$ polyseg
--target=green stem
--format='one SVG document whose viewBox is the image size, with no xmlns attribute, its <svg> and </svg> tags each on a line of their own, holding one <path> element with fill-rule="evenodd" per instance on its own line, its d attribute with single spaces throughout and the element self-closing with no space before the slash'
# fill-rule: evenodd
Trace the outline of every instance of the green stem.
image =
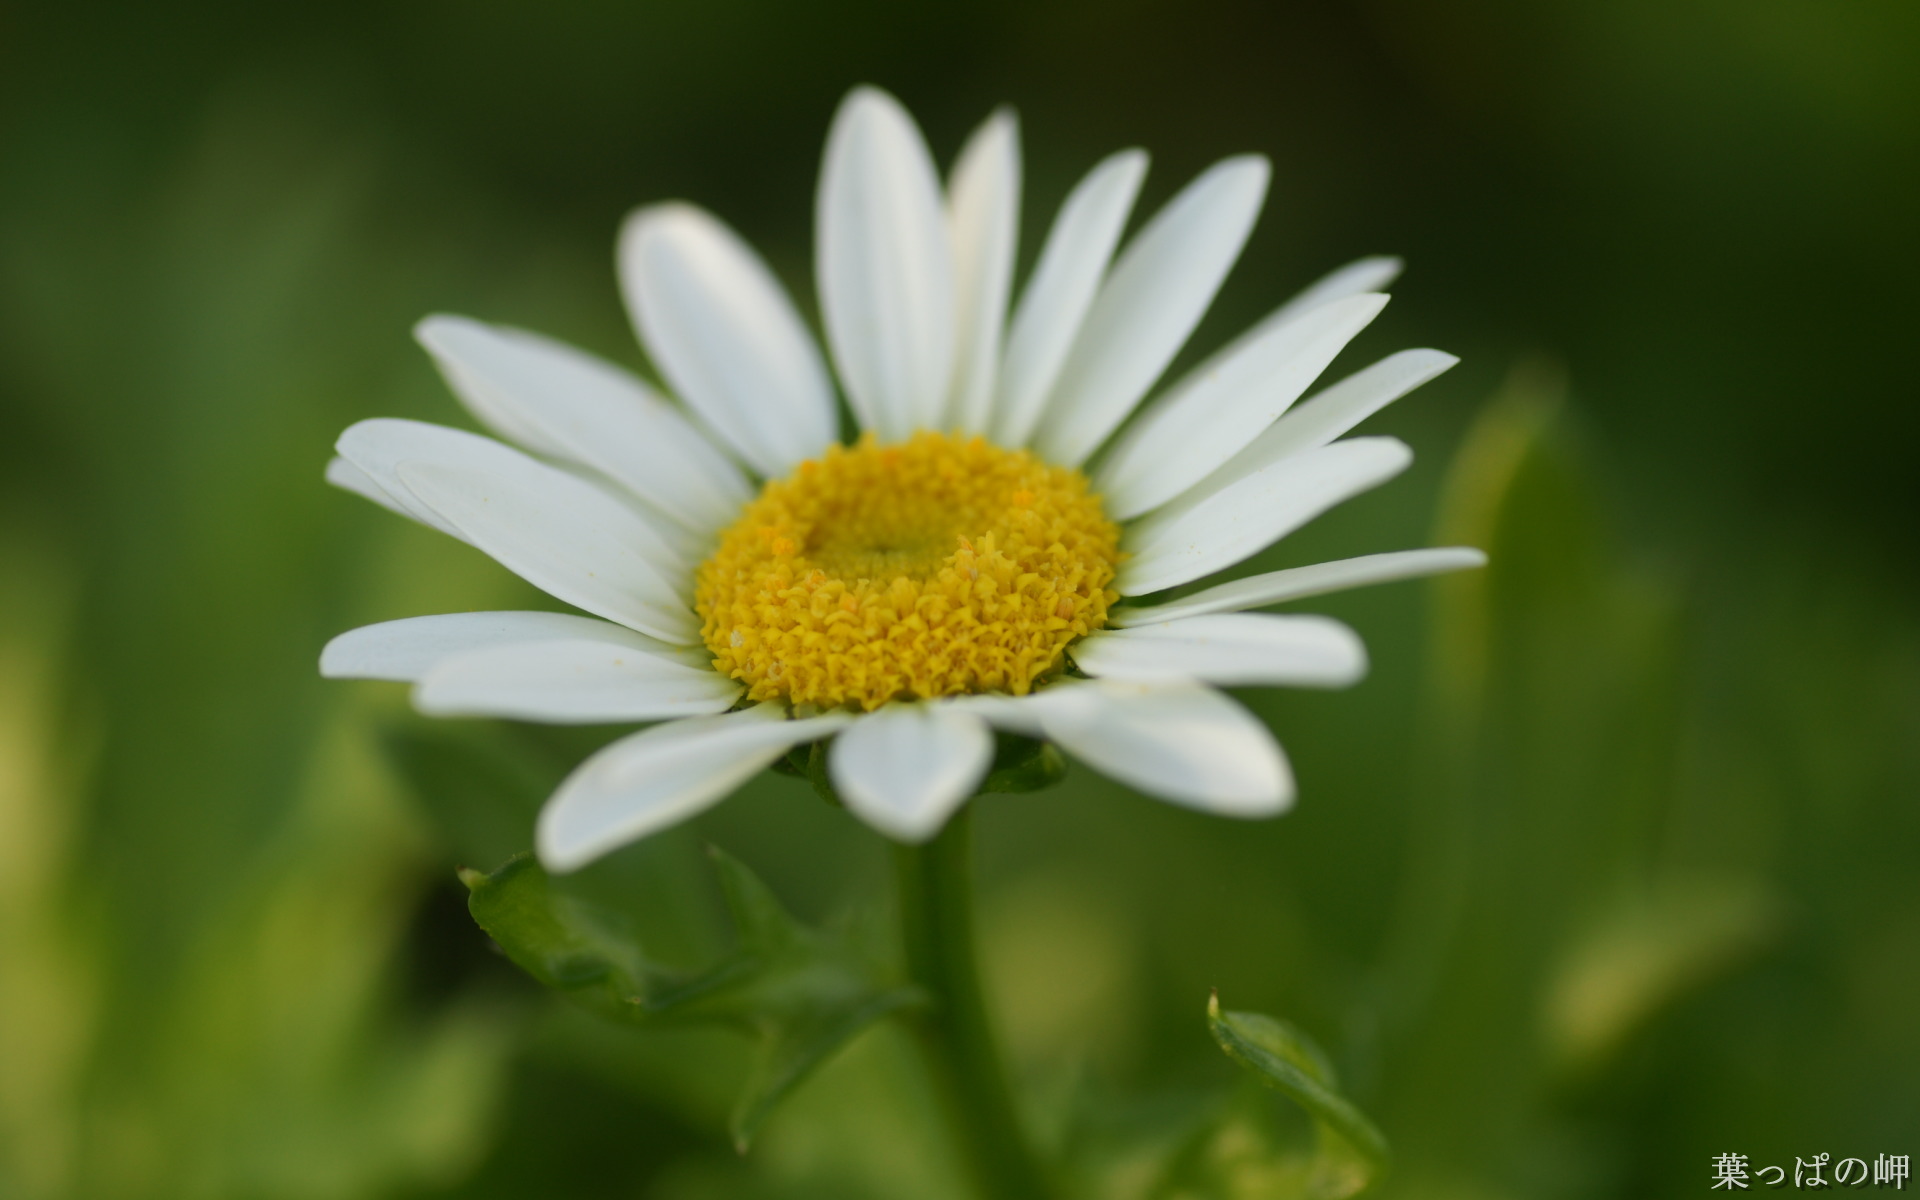
<svg viewBox="0 0 1920 1200">
<path fill-rule="evenodd" d="M 896 861 L 906 958 L 910 978 L 929 993 L 933 1003 L 913 1017 L 913 1027 L 945 1111 L 956 1133 L 957 1148 L 972 1173 L 980 1195 L 988 1200 L 1047 1200 L 1053 1194 L 1044 1171 L 1022 1130 L 983 1001 L 973 937 L 971 805 L 961 808 L 937 837 L 922 846 L 897 846 Z"/>
</svg>

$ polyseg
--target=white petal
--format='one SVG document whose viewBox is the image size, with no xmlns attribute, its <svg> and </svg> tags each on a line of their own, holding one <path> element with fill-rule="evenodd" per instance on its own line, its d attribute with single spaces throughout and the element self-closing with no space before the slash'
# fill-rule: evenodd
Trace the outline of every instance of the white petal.
<svg viewBox="0 0 1920 1200">
<path fill-rule="evenodd" d="M 647 528 L 631 510 L 587 483 L 548 469 L 554 478 L 536 481 L 516 480 L 484 470 L 407 461 L 398 470 L 410 492 L 461 531 L 475 545 L 515 573 L 562 601 L 671 643 L 691 644 L 698 640 L 698 624 L 649 543 Z"/>
<path fill-rule="evenodd" d="M 993 727 L 1033 738 L 1044 738 L 1048 736 L 1041 722 L 1041 710 L 1034 704 L 1035 694 L 1019 697 L 996 693 L 980 693 L 960 696 L 941 702 L 951 709 L 978 716 Z"/>
<path fill-rule="evenodd" d="M 690 529 L 706 534 L 733 520 L 752 493 L 740 471 L 664 399 L 632 374 L 575 348 L 529 332 L 453 316 L 430 316 L 416 325 L 415 336 L 434 357 L 452 388 L 481 423 L 534 451 L 589 467 L 629 490 Z"/>
<path fill-rule="evenodd" d="M 540 814 L 535 835 L 539 858 L 550 871 L 569 872 L 616 848 L 685 819 L 712 805 L 795 745 L 822 737 L 844 726 L 850 718 L 840 715 L 785 721 L 781 705 L 764 704 L 732 714 L 672 721 L 617 741 L 586 760 L 565 780 Z"/>
<path fill-rule="evenodd" d="M 1375 256 L 1361 259 L 1337 269 L 1318 280 L 1281 305 L 1212 356 L 1200 372 L 1237 354 L 1251 344 L 1265 339 L 1275 330 L 1320 307 L 1369 292 L 1380 292 L 1402 272 L 1405 263 L 1396 257 Z"/>
<path fill-rule="evenodd" d="M 990 768 L 995 744 L 983 718 L 939 703 L 895 703 L 860 718 L 833 742 L 828 764 L 833 783 L 851 811 L 888 837 L 905 842 L 922 842 L 936 834 L 956 808 L 968 798 Z"/>
<path fill-rule="evenodd" d="M 1464 546 L 1384 553 L 1281 570 L 1221 584 L 1159 606 L 1119 607 L 1109 610 L 1109 625 L 1118 628 L 1149 625 L 1209 614 L 1235 612 L 1370 585 L 1484 566 L 1487 560 L 1482 551 Z"/>
<path fill-rule="evenodd" d="M 1146 172 L 1149 156 L 1142 150 L 1122 150 L 1099 163 L 1076 187 L 1061 207 L 1013 317 L 994 404 L 993 439 L 1005 447 L 1025 446 L 1042 417 L 1045 404 L 1097 292 Z"/>
<path fill-rule="evenodd" d="M 1175 504 L 1189 505 L 1287 457 L 1329 444 L 1380 409 L 1458 362 L 1456 357 L 1436 350 L 1417 349 L 1398 352 L 1327 388 L 1288 411 L 1238 453 L 1179 497 Z"/>
<path fill-rule="evenodd" d="M 1002 109 L 993 114 L 970 138 L 954 166 L 949 188 L 948 209 L 954 255 L 957 332 L 955 371 L 948 408 L 938 427 L 983 434 L 988 431 L 1017 244 L 1021 182 L 1021 166 L 1018 121 L 1010 109 Z"/>
<path fill-rule="evenodd" d="M 1129 528 L 1123 546 L 1133 554 L 1121 567 L 1115 585 L 1124 595 L 1143 595 L 1211 574 L 1251 556 L 1341 501 L 1386 481 L 1410 465 L 1412 453 L 1404 444 L 1392 438 L 1359 438 L 1316 449 L 1262 469 L 1192 505 L 1182 499 Z"/>
<path fill-rule="evenodd" d="M 690 665 L 673 653 L 657 654 L 599 639 L 569 639 L 518 643 L 468 651 L 439 662 L 418 682 L 413 701 L 422 713 L 439 716 L 487 716 L 555 723 L 592 723 L 657 720 L 725 712 L 743 692 L 743 686 L 705 666 Z"/>
<path fill-rule="evenodd" d="M 1240 156 L 1216 164 L 1175 196 L 1129 244 L 1094 302 L 1047 404 L 1035 445 L 1044 457 L 1055 464 L 1078 466 L 1113 432 L 1186 341 L 1240 252 L 1264 198 L 1270 168 L 1262 156 Z"/>
<path fill-rule="evenodd" d="M 1075 644 L 1070 651 L 1077 666 L 1092 676 L 1132 680 L 1189 679 L 1226 686 L 1346 687 L 1364 676 L 1367 666 L 1364 644 L 1345 624 L 1323 616 L 1223 614 L 1096 633 Z"/>
<path fill-rule="evenodd" d="M 356 478 L 330 468 L 328 478 L 334 482 L 366 480 L 372 489 L 354 488 L 371 499 L 376 492 L 387 497 L 388 504 L 420 523 L 463 541 L 467 540 L 459 530 L 414 496 L 400 479 L 395 466 L 402 457 L 443 454 L 491 455 L 495 449 L 508 455 L 514 452 L 490 439 L 445 427 L 398 419 L 379 418 L 357 422 L 342 433 L 334 445 L 340 458 L 358 474 Z"/>
<path fill-rule="evenodd" d="M 589 496 L 596 507 L 610 505 L 626 511 L 636 544 L 662 572 L 679 573 L 687 567 L 684 534 L 658 528 L 631 508 L 616 501 L 591 483 L 489 438 L 438 425 L 401 419 L 380 418 L 360 421 L 343 432 L 336 444 L 337 451 L 422 521 L 469 542 L 474 538 L 416 495 L 398 470 L 401 463 L 430 464 L 483 472 L 512 481 L 526 491 L 562 497 Z"/>
<path fill-rule="evenodd" d="M 837 418 L 831 385 L 817 345 L 777 279 L 750 246 L 721 221 L 697 207 L 676 203 L 639 209 L 627 218 L 620 236 L 618 254 L 621 283 L 630 314 L 653 362 L 676 392 L 756 470 L 768 478 L 782 477 L 801 461 L 819 455 L 837 436 Z"/>
<path fill-rule="evenodd" d="M 1368 293 L 1324 304 L 1289 322 L 1270 325 L 1261 337 L 1240 342 L 1201 365 L 1149 405 L 1120 436 L 1094 477 L 1111 517 L 1124 521 L 1160 506 L 1229 461 L 1293 404 L 1335 357 L 1385 307 L 1387 296 Z"/>
<path fill-rule="evenodd" d="M 327 464 L 324 473 L 325 480 L 330 484 L 361 496 L 399 515 L 412 519 L 414 514 L 380 487 L 372 478 L 344 458 L 335 455 Z"/>
<path fill-rule="evenodd" d="M 1383 291 L 1403 272 L 1405 262 L 1397 257 L 1373 256 L 1360 259 L 1337 269 L 1313 283 L 1271 313 L 1242 337 L 1251 338 L 1262 336 L 1271 328 L 1288 323 L 1297 317 L 1329 303 L 1362 293 Z"/>
<path fill-rule="evenodd" d="M 506 611 L 457 613 L 406 618 L 358 628 L 334 637 L 321 652 L 320 673 L 326 678 L 358 678 L 416 682 L 438 663 L 461 653 L 500 646 L 568 639 L 593 639 L 637 649 L 666 649 L 665 645 L 623 627 L 588 617 L 550 612 Z"/>
<path fill-rule="evenodd" d="M 1199 683 L 1101 681 L 1059 684 L 1025 698 L 1005 701 L 1004 708 L 1022 707 L 1036 713 L 1046 736 L 1100 772 L 1147 793 L 1188 806 L 1232 817 L 1272 816 L 1285 810 L 1293 801 L 1294 784 L 1285 758 L 1267 727 L 1225 695 Z"/>
<path fill-rule="evenodd" d="M 860 87 L 843 101 L 829 133 L 817 198 L 816 237 L 818 286 L 829 340 L 849 401 L 862 424 L 885 441 L 898 441 L 941 417 L 954 362 L 955 298 L 953 254 L 934 165 L 918 127 L 893 97 L 872 87 Z"/>
</svg>

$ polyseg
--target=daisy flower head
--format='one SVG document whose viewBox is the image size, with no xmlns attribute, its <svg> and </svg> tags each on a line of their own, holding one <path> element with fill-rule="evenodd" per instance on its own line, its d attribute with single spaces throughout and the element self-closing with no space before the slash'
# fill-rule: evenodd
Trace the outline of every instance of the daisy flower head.
<svg viewBox="0 0 1920 1200">
<path fill-rule="evenodd" d="M 324 675 L 409 681 L 421 712 L 567 723 L 651 723 L 586 759 L 543 808 L 535 841 L 548 867 L 566 871 L 708 807 L 797 746 L 826 740 L 830 780 L 853 813 L 898 841 L 926 840 L 980 784 L 994 758 L 994 729 L 1052 741 L 1091 767 L 1151 795 L 1224 815 L 1272 816 L 1292 803 L 1292 775 L 1272 734 L 1219 686 L 1346 686 L 1365 673 L 1365 650 L 1352 630 L 1326 617 L 1248 611 L 1330 591 L 1479 565 L 1480 552 L 1456 547 L 1380 554 L 1259 575 L 1144 604 L 1135 602 L 1230 569 L 1341 501 L 1399 474 L 1412 454 L 1392 437 L 1343 437 L 1355 424 L 1456 361 L 1435 350 L 1401 351 L 1300 401 L 1333 358 L 1384 307 L 1397 260 L 1368 258 L 1326 276 L 1185 375 L 1155 390 L 1239 254 L 1263 200 L 1269 168 L 1259 156 L 1231 157 L 1202 172 L 1121 244 L 1148 159 L 1135 149 L 1102 160 L 1067 196 L 1014 302 L 1021 166 L 1015 118 L 997 111 L 968 140 L 943 187 L 921 132 L 892 96 L 864 86 L 844 99 L 828 135 L 816 206 L 816 275 L 825 351 L 765 262 L 718 217 L 678 202 L 633 212 L 618 237 L 619 282 L 641 343 L 670 396 L 621 368 L 540 335 L 457 317 L 429 316 L 416 332 L 471 415 L 498 438 L 407 420 L 363 420 L 341 435 L 328 480 L 471 545 L 579 612 L 462 613 L 391 621 L 341 634 L 322 653 Z"/>
</svg>

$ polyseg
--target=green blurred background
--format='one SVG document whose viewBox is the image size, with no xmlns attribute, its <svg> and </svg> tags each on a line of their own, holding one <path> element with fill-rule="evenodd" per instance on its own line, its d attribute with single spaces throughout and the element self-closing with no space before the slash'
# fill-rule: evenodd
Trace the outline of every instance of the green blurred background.
<svg viewBox="0 0 1920 1200">
<path fill-rule="evenodd" d="M 501 765 L 430 797 L 402 787 L 381 747 L 415 726 L 397 686 L 322 684 L 314 664 L 325 637 L 367 620 L 539 602 L 480 556 L 320 483 L 336 431 L 374 414 L 463 422 L 408 328 L 442 309 L 539 328 L 637 366 L 609 268 L 617 220 L 638 202 L 695 198 L 744 230 L 809 307 L 812 182 L 828 116 L 850 83 L 879 82 L 914 109 L 943 163 L 993 104 L 1018 106 L 1028 155 L 1024 262 L 1071 182 L 1108 150 L 1139 143 L 1155 154 L 1143 213 L 1215 157 L 1252 149 L 1276 164 L 1264 219 L 1195 344 L 1205 350 L 1331 266 L 1379 251 L 1411 260 L 1394 304 L 1336 371 L 1406 345 L 1438 345 L 1466 361 L 1372 423 L 1417 447 L 1416 470 L 1261 556 L 1257 568 L 1460 539 L 1494 554 L 1485 574 L 1317 602 L 1367 636 L 1376 669 L 1351 693 L 1247 693 L 1292 752 L 1304 798 L 1288 818 L 1244 826 L 1157 805 L 1078 770 L 1060 791 L 983 803 L 983 916 L 996 1003 L 1038 1128 L 1068 1145 L 1234 1079 L 1201 1020 L 1210 985 L 1232 1006 L 1286 1014 L 1326 1044 L 1400 1156 L 1389 1195 L 1450 1198 L 1705 1195 L 1717 1153 L 1771 1162 L 1920 1151 L 1920 549 L 1911 289 L 1920 269 L 1920 17 L 1911 0 L 1073 2 L 798 5 L 749 0 L 0 4 L 0 1197 L 43 1198 L 628 1197 L 943 1197 L 957 1194 L 912 1061 L 892 1032 L 866 1035 L 806 1086 L 742 1163 L 722 1133 L 743 1052 L 727 1035 L 631 1035 L 558 1007 L 496 956 L 465 915 L 455 864 L 490 866 L 528 841 L 528 797 L 604 733 L 463 729 Z M 703 838 L 739 854 L 810 917 L 873 904 L 887 890 L 883 848 L 792 781 L 768 777 L 690 828 L 620 853 L 574 885 L 632 908 L 666 954 L 696 958 L 724 936 L 696 859 Z"/>
</svg>

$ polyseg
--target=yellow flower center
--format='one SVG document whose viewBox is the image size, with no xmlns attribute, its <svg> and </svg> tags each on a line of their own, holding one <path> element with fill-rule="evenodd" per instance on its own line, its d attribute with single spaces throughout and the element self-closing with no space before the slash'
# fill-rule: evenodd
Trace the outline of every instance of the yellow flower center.
<svg viewBox="0 0 1920 1200">
<path fill-rule="evenodd" d="M 1060 669 L 1067 644 L 1101 627 L 1118 594 L 1108 589 L 1118 562 L 1118 527 L 1107 519 L 1081 471 L 1047 465 L 1029 452 L 1003 449 L 980 440 L 924 431 L 905 443 L 880 447 L 870 434 L 853 447 L 836 446 L 761 490 L 697 572 L 695 604 L 716 669 L 749 685 L 749 698 L 833 708 L 854 705 L 871 710 L 892 699 L 990 691 L 1021 694 Z"/>
</svg>

